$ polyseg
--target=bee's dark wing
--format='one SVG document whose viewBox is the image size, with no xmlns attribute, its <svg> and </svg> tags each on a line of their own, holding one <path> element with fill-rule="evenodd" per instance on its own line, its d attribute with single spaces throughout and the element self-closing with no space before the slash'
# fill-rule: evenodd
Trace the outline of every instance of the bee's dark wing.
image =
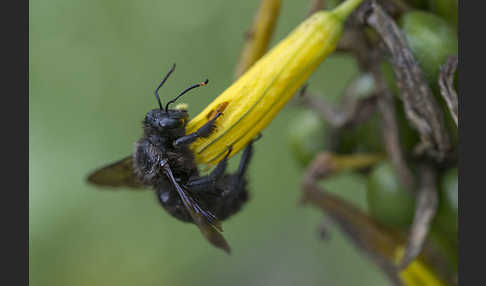
<svg viewBox="0 0 486 286">
<path fill-rule="evenodd" d="M 87 179 L 90 183 L 100 186 L 119 187 L 142 188 L 146 186 L 138 180 L 133 171 L 133 166 L 132 157 L 128 156 L 116 162 L 95 171 L 90 174 Z"/>
<path fill-rule="evenodd" d="M 228 253 L 232 252 L 229 245 L 221 233 L 222 229 L 221 224 L 213 214 L 208 211 L 203 210 L 193 198 L 187 194 L 185 190 L 177 183 L 167 163 L 162 163 L 162 167 L 163 167 L 166 174 L 176 189 L 185 207 L 190 214 L 194 222 L 199 228 L 201 232 L 208 241 L 216 247 L 220 248 Z"/>
<path fill-rule="evenodd" d="M 212 244 L 217 247 L 222 249 L 228 253 L 232 252 L 231 251 L 230 247 L 224 237 L 220 232 L 222 228 L 220 223 L 214 215 L 207 211 L 204 211 L 191 197 L 184 193 L 187 199 L 182 199 L 186 208 L 190 214 L 192 218 L 195 223 L 199 228 L 204 237 Z M 182 188 L 177 192 L 185 192 Z"/>
</svg>

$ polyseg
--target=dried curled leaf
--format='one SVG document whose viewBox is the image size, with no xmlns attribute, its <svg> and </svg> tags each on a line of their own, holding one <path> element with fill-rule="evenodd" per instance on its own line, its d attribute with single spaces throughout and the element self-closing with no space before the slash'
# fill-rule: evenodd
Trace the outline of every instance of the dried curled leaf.
<svg viewBox="0 0 486 286">
<path fill-rule="evenodd" d="M 430 88 L 425 80 L 423 72 L 415 60 L 402 32 L 393 20 L 375 1 L 372 1 L 366 14 L 366 22 L 375 29 L 382 39 L 392 56 L 393 65 L 397 80 L 397 84 L 400 90 L 406 114 L 413 125 L 420 133 L 422 141 L 422 148 L 441 161 L 449 151 L 451 146 L 441 109 L 434 97 Z"/>
<path fill-rule="evenodd" d="M 457 68 L 458 62 L 458 56 L 452 56 L 447 59 L 445 64 L 441 67 L 439 77 L 439 82 L 440 92 L 442 96 L 446 102 L 448 107 L 450 111 L 456 126 L 458 125 L 458 98 L 457 93 L 454 88 L 454 75 Z"/>
</svg>

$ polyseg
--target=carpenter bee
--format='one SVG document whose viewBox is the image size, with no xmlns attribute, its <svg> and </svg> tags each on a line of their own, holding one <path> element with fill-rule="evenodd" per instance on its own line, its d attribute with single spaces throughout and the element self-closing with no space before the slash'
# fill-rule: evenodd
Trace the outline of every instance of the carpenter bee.
<svg viewBox="0 0 486 286">
<path fill-rule="evenodd" d="M 215 246 L 224 250 L 229 253 L 230 247 L 222 235 L 221 221 L 236 213 L 248 199 L 247 184 L 245 174 L 252 155 L 252 143 L 247 145 L 242 155 L 238 170 L 233 174 L 226 174 L 227 160 L 233 147 L 229 146 L 226 155 L 208 175 L 201 176 L 189 145 L 200 138 L 208 137 L 215 128 L 215 124 L 218 118 L 223 115 L 224 110 L 220 109 L 196 132 L 186 135 L 185 128 L 189 116 L 185 109 L 169 109 L 170 105 L 190 90 L 207 84 L 208 80 L 188 87 L 163 107 L 158 92 L 175 68 L 175 63 L 158 86 L 154 93 L 159 105 L 159 109 L 153 109 L 147 113 L 142 123 L 143 127 L 143 135 L 134 145 L 133 154 L 121 160 L 97 170 L 90 174 L 87 179 L 90 183 L 100 186 L 141 188 L 150 186 L 155 190 L 158 200 L 164 209 L 179 220 L 196 224 L 206 239 Z"/>
</svg>

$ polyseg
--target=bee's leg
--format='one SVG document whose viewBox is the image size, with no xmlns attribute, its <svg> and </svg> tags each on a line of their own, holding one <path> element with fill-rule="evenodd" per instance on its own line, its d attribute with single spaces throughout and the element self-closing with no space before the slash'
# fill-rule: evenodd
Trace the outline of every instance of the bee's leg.
<svg viewBox="0 0 486 286">
<path fill-rule="evenodd" d="M 246 181 L 245 176 L 253 154 L 253 143 L 262 137 L 259 133 L 258 137 L 251 141 L 245 148 L 242 155 L 237 172 L 233 174 L 227 176 L 226 181 L 229 187 L 223 187 L 224 191 L 222 196 L 234 197 L 238 197 L 241 195 L 238 193 L 246 192 Z"/>
<path fill-rule="evenodd" d="M 249 199 L 249 193 L 247 189 L 247 181 L 245 176 L 253 154 L 253 142 L 259 138 L 259 136 L 245 147 L 244 151 L 241 158 L 238 169 L 234 174 L 224 176 L 222 180 L 218 181 L 218 189 L 222 190 L 222 195 L 220 196 L 220 200 L 214 202 L 212 208 L 213 214 L 221 220 L 224 220 L 238 212 Z"/>
<path fill-rule="evenodd" d="M 192 133 L 185 136 L 183 136 L 175 140 L 173 144 L 174 146 L 187 145 L 192 143 L 198 138 L 202 137 L 204 138 L 209 136 L 214 129 L 215 125 L 214 124 L 217 118 L 223 114 L 219 111 L 215 116 L 195 132 Z"/>
<path fill-rule="evenodd" d="M 253 154 L 253 143 L 258 140 L 262 137 L 261 133 L 259 133 L 257 137 L 250 142 L 245 148 L 239 164 L 238 170 L 235 175 L 236 175 L 239 180 L 243 179 L 249 165 L 251 158 Z"/>
<path fill-rule="evenodd" d="M 214 191 L 217 182 L 224 174 L 226 170 L 228 157 L 232 150 L 232 147 L 230 146 L 224 158 L 219 162 L 215 168 L 209 175 L 192 179 L 188 181 L 189 182 L 184 185 L 192 191 L 198 192 L 199 191 L 210 191 L 208 192 Z"/>
</svg>

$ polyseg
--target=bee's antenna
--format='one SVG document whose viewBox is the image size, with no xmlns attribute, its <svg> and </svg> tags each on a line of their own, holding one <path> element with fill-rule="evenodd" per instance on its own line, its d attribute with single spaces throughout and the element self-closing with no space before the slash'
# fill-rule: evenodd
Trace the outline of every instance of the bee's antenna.
<svg viewBox="0 0 486 286">
<path fill-rule="evenodd" d="M 165 107 L 165 110 L 167 113 L 169 105 L 175 102 L 176 100 L 189 91 L 193 89 L 201 86 L 205 86 L 208 82 L 208 79 L 205 80 L 205 81 L 191 86 L 186 89 L 182 92 L 176 97 L 168 102 Z"/>
<path fill-rule="evenodd" d="M 158 92 L 159 90 L 166 81 L 172 72 L 175 70 L 176 64 L 174 63 L 172 67 L 169 71 L 165 76 L 159 85 L 154 92 L 155 95 L 158 101 L 159 106 L 162 111 L 162 106 Z"/>
</svg>

